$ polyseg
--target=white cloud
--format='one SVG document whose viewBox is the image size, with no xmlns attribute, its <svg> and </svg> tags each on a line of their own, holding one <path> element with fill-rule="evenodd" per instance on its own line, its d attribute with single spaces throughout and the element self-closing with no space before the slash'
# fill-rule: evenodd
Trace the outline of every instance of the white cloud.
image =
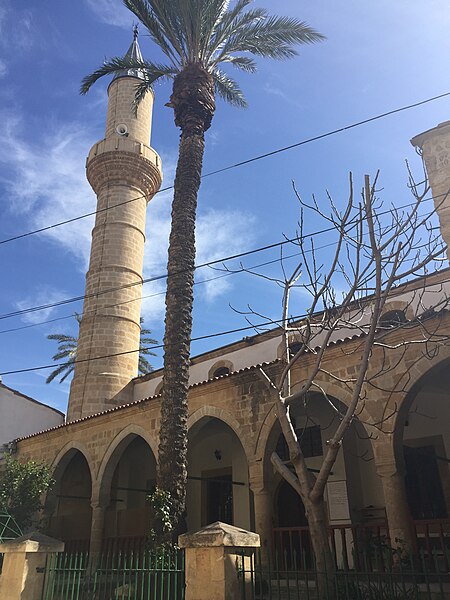
<svg viewBox="0 0 450 600">
<path fill-rule="evenodd" d="M 33 26 L 33 12 L 29 9 L 19 9 L 15 6 L 13 7 L 10 2 L 0 1 L 0 45 L 6 48 L 14 47 L 16 53 L 20 51 L 28 50 L 37 42 L 41 43 L 43 41 L 32 35 Z"/>
<path fill-rule="evenodd" d="M 108 24 L 124 28 L 130 28 L 134 20 L 137 20 L 132 13 L 124 7 L 120 0 L 86 0 L 87 6 L 94 12 L 98 19 Z"/>
<path fill-rule="evenodd" d="M 16 114 L 2 112 L 0 116 L 4 127 L 2 143 L 0 147 L 0 161 L 6 168 L 0 176 L 0 180 L 8 189 L 11 195 L 12 207 L 16 213 L 22 213 L 28 217 L 27 228 L 38 229 L 54 223 L 66 220 L 95 210 L 95 197 L 85 177 L 85 157 L 94 140 L 92 135 L 79 124 L 58 125 L 51 128 L 41 136 L 38 143 L 26 142 L 23 136 L 21 118 Z M 64 246 L 79 260 L 80 270 L 85 271 L 88 264 L 91 231 L 93 223 L 93 216 L 50 230 L 43 235 L 55 242 Z"/>
<path fill-rule="evenodd" d="M 302 104 L 290 95 L 286 93 L 282 90 L 282 84 L 280 81 L 276 82 L 271 81 L 267 81 L 264 86 L 263 90 L 268 94 L 279 97 L 288 104 L 289 104 L 298 108 L 303 108 Z"/>
<path fill-rule="evenodd" d="M 6 17 L 7 13 L 6 8 L 1 1 L 0 6 L 0 35 L 3 36 L 5 32 L 5 27 Z"/>
<path fill-rule="evenodd" d="M 43 285 L 31 295 L 26 297 L 21 300 L 16 302 L 16 308 L 19 310 L 24 310 L 30 307 L 38 306 L 42 306 L 55 303 L 67 297 L 67 294 L 63 291 L 47 285 Z M 34 312 L 23 314 L 21 318 L 24 322 L 33 324 L 40 323 L 48 319 L 55 310 L 55 307 L 51 307 Z"/>
<path fill-rule="evenodd" d="M 36 229 L 69 219 L 95 210 L 95 197 L 85 177 L 85 155 L 94 141 L 94 135 L 82 123 L 54 124 L 35 144 L 25 139 L 21 119 L 17 114 L 4 112 L 0 114 L 3 125 L 3 142 L 0 146 L 0 162 L 5 168 L 0 171 L 0 181 L 8 188 L 14 212 L 24 214 L 24 229 Z M 197 225 L 197 264 L 238 252 L 249 247 L 253 242 L 251 235 L 253 218 L 243 213 L 224 209 L 199 210 Z M 155 196 L 148 207 L 146 232 L 147 238 L 144 263 L 144 277 L 148 278 L 162 274 L 166 271 L 172 192 L 168 191 Z M 80 271 L 85 272 L 88 265 L 93 216 L 48 230 L 41 235 L 67 250 L 76 260 Z M 143 289 L 143 300 L 142 312 L 148 323 L 163 318 L 165 281 L 160 280 L 145 285 Z M 219 295 L 227 292 L 232 284 L 231 278 L 224 278 L 198 285 L 196 289 L 197 296 L 207 301 L 212 301 Z M 171 185 L 175 172 L 176 156 L 163 156 L 164 186 Z M 196 278 L 200 280 L 215 277 L 218 273 L 203 268 Z"/>
<path fill-rule="evenodd" d="M 0 78 L 5 76 L 7 73 L 8 69 L 5 61 L 0 58 Z"/>
</svg>

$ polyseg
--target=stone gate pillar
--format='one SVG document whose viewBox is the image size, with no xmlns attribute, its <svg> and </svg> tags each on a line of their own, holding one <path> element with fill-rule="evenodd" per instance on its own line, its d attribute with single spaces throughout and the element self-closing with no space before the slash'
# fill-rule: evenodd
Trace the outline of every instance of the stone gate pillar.
<svg viewBox="0 0 450 600">
<path fill-rule="evenodd" d="M 5 600 L 41 600 L 44 581 L 47 554 L 64 551 L 64 543 L 39 533 L 35 532 L 4 543 L 0 545 L 0 552 L 5 554 L 0 581 L 0 599 Z"/>
<path fill-rule="evenodd" d="M 238 571 L 240 562 L 242 558 L 242 554 L 260 546 L 259 535 L 221 522 L 216 522 L 194 533 L 187 533 L 179 536 L 179 546 L 186 549 L 186 600 L 238 600 L 242 597 L 241 593 L 242 587 L 245 583 L 239 578 Z M 249 556 L 246 562 L 250 562 Z"/>
</svg>

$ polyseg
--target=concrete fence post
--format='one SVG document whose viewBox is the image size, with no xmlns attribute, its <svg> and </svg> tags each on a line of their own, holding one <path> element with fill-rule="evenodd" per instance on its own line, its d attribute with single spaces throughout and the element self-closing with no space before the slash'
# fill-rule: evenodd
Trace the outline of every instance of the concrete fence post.
<svg viewBox="0 0 450 600">
<path fill-rule="evenodd" d="M 63 552 L 65 543 L 36 532 L 0 544 L 0 553 L 4 553 L 4 558 L 0 580 L 0 598 L 6 600 L 41 600 L 45 573 L 46 558 L 49 553 Z"/>
<path fill-rule="evenodd" d="M 183 534 L 179 538 L 180 547 L 185 548 L 186 588 L 185 600 L 239 600 L 242 596 L 242 589 L 243 583 L 238 574 L 243 555 L 248 554 L 244 559 L 244 564 L 247 563 L 245 570 L 249 569 L 251 550 L 260 546 L 259 535 L 221 522 L 216 522 L 196 532 Z"/>
</svg>

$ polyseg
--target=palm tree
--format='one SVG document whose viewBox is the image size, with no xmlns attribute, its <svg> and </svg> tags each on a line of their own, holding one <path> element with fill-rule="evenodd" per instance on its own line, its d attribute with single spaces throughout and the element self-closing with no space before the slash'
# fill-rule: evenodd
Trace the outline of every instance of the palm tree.
<svg viewBox="0 0 450 600">
<path fill-rule="evenodd" d="M 221 69 L 221 65 L 229 64 L 250 74 L 256 71 L 256 62 L 250 55 L 280 59 L 287 59 L 297 54 L 294 45 L 312 43 L 322 40 L 323 36 L 303 22 L 293 18 L 271 16 L 262 8 L 247 8 L 252 0 L 237 0 L 231 8 L 231 0 L 123 0 L 124 4 L 145 27 L 149 36 L 164 54 L 168 62 L 164 64 L 115 58 L 105 63 L 82 81 L 81 93 L 85 94 L 100 77 L 127 69 L 139 69 L 145 79 L 136 86 L 136 106 L 157 80 L 174 80 L 169 105 L 174 111 L 175 125 L 181 129 L 181 134 L 172 208 L 172 222 L 169 243 L 164 349 L 164 364 L 158 468 L 158 487 L 171 495 L 173 523 L 179 523 L 185 507 L 187 436 L 187 401 L 192 313 L 195 250 L 195 228 L 197 196 L 201 178 L 205 133 L 210 127 L 215 110 L 215 95 L 238 107 L 246 107 L 246 101 L 238 83 Z"/>
<path fill-rule="evenodd" d="M 64 360 L 65 362 L 51 372 L 46 381 L 47 384 L 57 377 L 62 374 L 59 384 L 61 383 L 73 372 L 76 359 L 77 351 L 78 338 L 76 337 L 64 334 L 51 334 L 46 337 L 50 340 L 54 340 L 58 342 L 58 350 L 52 358 L 56 361 Z M 156 354 L 150 350 L 149 346 L 157 344 L 157 341 L 151 338 L 151 330 L 142 327 L 144 320 L 141 316 L 140 320 L 141 326 L 139 356 L 138 369 L 139 375 L 144 375 L 154 370 L 153 367 L 144 356 L 156 356 Z M 79 326 L 80 325 L 82 316 L 74 312 L 74 316 Z"/>
</svg>

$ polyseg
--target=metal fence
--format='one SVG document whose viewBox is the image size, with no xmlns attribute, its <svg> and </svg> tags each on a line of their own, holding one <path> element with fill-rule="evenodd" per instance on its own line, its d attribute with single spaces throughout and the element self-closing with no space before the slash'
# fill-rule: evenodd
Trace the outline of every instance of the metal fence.
<svg viewBox="0 0 450 600">
<path fill-rule="evenodd" d="M 121 554 L 101 554 L 95 561 L 91 561 L 87 553 L 65 553 L 50 555 L 47 561 L 42 600 L 184 600 L 185 579 L 184 574 L 184 553 L 179 549 L 160 551 L 147 551 L 139 553 Z"/>
<path fill-rule="evenodd" d="M 250 554 L 242 553 L 238 568 L 243 600 L 450 600 L 450 575 L 444 567 L 450 557 L 448 551 L 444 561 L 440 553 L 434 552 L 430 558 L 423 550 L 413 556 L 407 556 L 391 551 L 390 555 L 385 554 L 384 567 L 379 569 L 366 557 L 359 569 L 337 569 L 333 574 L 321 573 L 300 559 L 293 562 L 298 567 L 284 568 L 290 562 L 286 556 L 261 557 L 260 551 Z"/>
</svg>

